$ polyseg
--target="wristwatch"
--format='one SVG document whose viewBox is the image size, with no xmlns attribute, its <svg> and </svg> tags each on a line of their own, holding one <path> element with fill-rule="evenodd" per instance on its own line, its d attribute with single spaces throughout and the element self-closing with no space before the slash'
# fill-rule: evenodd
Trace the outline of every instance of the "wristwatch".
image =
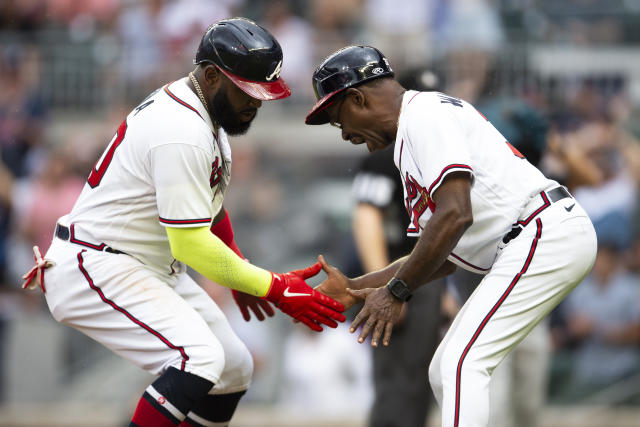
<svg viewBox="0 0 640 427">
<path fill-rule="evenodd" d="M 412 296 L 412 294 L 409 288 L 406 283 L 402 280 L 394 277 L 394 278 L 390 280 L 388 284 L 386 285 L 391 294 L 397 299 L 401 301 L 406 302 L 410 300 Z"/>
</svg>

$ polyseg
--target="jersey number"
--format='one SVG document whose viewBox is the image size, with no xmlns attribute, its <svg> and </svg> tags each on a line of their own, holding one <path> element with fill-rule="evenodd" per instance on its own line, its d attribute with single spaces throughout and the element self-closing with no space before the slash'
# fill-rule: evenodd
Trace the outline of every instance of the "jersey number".
<svg viewBox="0 0 640 427">
<path fill-rule="evenodd" d="M 88 182 L 91 188 L 97 187 L 100 183 L 104 175 L 112 160 L 116 150 L 124 138 L 127 127 L 126 118 L 119 127 L 116 134 L 110 144 L 102 159 L 98 161 L 98 162 L 89 175 Z"/>
</svg>

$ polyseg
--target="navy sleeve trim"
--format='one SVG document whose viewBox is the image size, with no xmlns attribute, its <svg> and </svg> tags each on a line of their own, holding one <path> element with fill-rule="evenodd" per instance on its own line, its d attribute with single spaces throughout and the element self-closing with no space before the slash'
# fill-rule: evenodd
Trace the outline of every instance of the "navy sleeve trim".
<svg viewBox="0 0 640 427">
<path fill-rule="evenodd" d="M 213 220 L 210 218 L 188 219 L 167 219 L 160 217 L 159 216 L 159 220 L 161 223 L 168 224 L 178 224 L 182 225 L 187 224 L 208 224 Z"/>
<path fill-rule="evenodd" d="M 445 167 L 442 171 L 438 177 L 430 186 L 427 192 L 431 196 L 433 189 L 439 186 L 442 180 L 447 174 L 453 170 L 466 170 L 473 173 L 473 169 L 469 166 L 464 164 L 452 164 Z"/>
</svg>

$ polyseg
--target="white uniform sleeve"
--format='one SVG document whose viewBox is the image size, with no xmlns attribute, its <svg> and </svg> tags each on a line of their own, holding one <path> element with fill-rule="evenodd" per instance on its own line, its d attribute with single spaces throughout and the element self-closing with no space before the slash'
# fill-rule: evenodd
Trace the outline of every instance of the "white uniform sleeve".
<svg viewBox="0 0 640 427">
<path fill-rule="evenodd" d="M 461 113 L 464 107 L 455 103 L 443 102 L 439 104 L 430 99 L 428 108 L 413 108 L 407 113 L 411 114 L 407 123 L 407 130 L 413 153 L 428 194 L 432 199 L 435 192 L 448 174 L 457 171 L 469 172 L 473 180 L 473 170 L 471 166 L 471 158 L 467 144 L 467 138 L 465 130 L 460 122 Z"/>
<path fill-rule="evenodd" d="M 150 170 L 155 187 L 159 217 L 159 221 L 162 225 L 174 227 L 189 227 L 206 226 L 210 224 L 213 216 L 212 207 L 213 192 L 210 186 L 211 168 L 211 162 L 210 157 L 204 149 L 187 144 L 171 143 L 154 147 L 150 152 Z"/>
</svg>

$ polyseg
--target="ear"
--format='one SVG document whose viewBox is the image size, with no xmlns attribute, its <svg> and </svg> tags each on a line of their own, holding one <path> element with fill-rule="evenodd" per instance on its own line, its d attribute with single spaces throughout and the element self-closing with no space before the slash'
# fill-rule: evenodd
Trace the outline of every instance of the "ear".
<svg viewBox="0 0 640 427">
<path fill-rule="evenodd" d="M 351 88 L 347 89 L 346 95 L 351 98 L 351 100 L 355 105 L 359 107 L 363 107 L 365 104 L 365 96 L 364 92 L 357 88 Z"/>
<path fill-rule="evenodd" d="M 207 85 L 211 88 L 217 88 L 220 83 L 222 79 L 222 74 L 220 70 L 216 66 L 212 64 L 206 64 L 202 70 L 202 74 Z"/>
</svg>

